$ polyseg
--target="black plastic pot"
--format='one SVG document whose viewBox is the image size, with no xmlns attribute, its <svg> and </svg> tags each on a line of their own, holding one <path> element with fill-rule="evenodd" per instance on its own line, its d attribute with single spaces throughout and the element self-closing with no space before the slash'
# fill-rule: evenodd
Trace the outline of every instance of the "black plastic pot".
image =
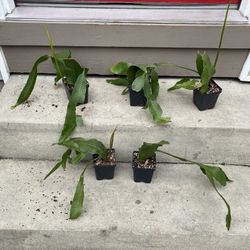
<svg viewBox="0 0 250 250">
<path fill-rule="evenodd" d="M 134 151 L 133 154 L 132 166 L 134 177 L 134 181 L 137 182 L 151 183 L 152 177 L 155 170 L 155 166 L 154 168 L 148 168 L 138 167 L 136 163 L 135 164 L 135 159 L 138 158 L 134 155 L 137 155 L 138 151 Z M 153 159 L 151 159 L 156 165 L 156 156 L 154 156 Z"/>
<path fill-rule="evenodd" d="M 71 86 L 70 88 L 68 84 L 67 86 L 64 82 L 63 86 L 64 84 L 65 89 L 68 99 L 69 99 L 72 93 L 73 89 Z M 77 106 L 80 105 L 88 103 L 88 94 L 89 84 L 86 85 L 86 90 L 84 102 L 82 103 L 77 103 Z"/>
<path fill-rule="evenodd" d="M 131 89 L 133 88 L 129 88 L 130 102 L 130 106 L 145 106 L 147 102 L 147 100 L 144 94 L 143 88 L 141 91 L 137 92 L 133 90 Z"/>
<path fill-rule="evenodd" d="M 97 166 L 97 161 L 99 158 L 98 159 L 98 154 L 95 154 L 93 155 L 94 165 L 96 177 L 97 180 L 112 179 L 114 178 L 114 173 L 116 165 L 116 164 L 111 165 L 109 162 L 106 162 L 102 164 L 98 164 Z M 113 153 L 115 157 L 115 151 L 113 148 Z"/>
<path fill-rule="evenodd" d="M 210 81 L 220 90 L 214 93 L 201 93 L 199 89 L 195 89 L 193 92 L 193 102 L 200 111 L 201 111 L 214 108 L 214 107 L 216 103 L 218 98 L 222 91 L 221 87 L 213 81 Z"/>
</svg>

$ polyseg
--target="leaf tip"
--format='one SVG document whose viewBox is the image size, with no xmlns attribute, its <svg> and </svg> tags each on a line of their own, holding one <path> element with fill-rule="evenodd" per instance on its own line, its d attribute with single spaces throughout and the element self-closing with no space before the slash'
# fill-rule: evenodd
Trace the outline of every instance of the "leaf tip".
<svg viewBox="0 0 250 250">
<path fill-rule="evenodd" d="M 10 107 L 11 109 L 12 110 L 13 110 L 19 105 L 16 104 Z"/>
</svg>

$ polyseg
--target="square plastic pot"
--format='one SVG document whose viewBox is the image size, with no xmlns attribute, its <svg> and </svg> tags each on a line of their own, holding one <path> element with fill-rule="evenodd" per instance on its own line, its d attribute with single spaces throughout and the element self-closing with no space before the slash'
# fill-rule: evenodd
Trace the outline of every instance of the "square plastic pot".
<svg viewBox="0 0 250 250">
<path fill-rule="evenodd" d="M 132 89 L 130 86 L 129 90 L 130 102 L 130 106 L 140 106 L 144 107 L 146 105 L 147 101 L 146 97 L 145 97 L 143 89 L 141 91 L 137 92 L 133 90 Z"/>
<path fill-rule="evenodd" d="M 214 108 L 216 104 L 218 98 L 222 91 L 221 87 L 212 80 L 211 82 L 220 90 L 214 93 L 201 93 L 199 89 L 195 89 L 193 92 L 193 102 L 200 111 L 201 111 Z"/>
<path fill-rule="evenodd" d="M 94 154 L 93 157 L 94 162 L 94 166 L 96 178 L 97 180 L 112 179 L 114 178 L 114 173 L 116 165 L 117 164 L 110 164 L 106 162 L 103 164 L 98 164 L 97 166 L 98 154 Z M 115 151 L 116 150 L 112 149 L 114 156 L 115 158 Z"/>
<path fill-rule="evenodd" d="M 135 154 L 139 153 L 137 152 L 139 151 L 134 151 L 133 153 L 132 162 L 132 166 L 134 178 L 134 181 L 137 182 L 151 183 L 151 181 L 153 176 L 154 170 L 155 172 L 155 167 L 153 168 L 148 168 L 138 167 L 135 162 Z M 156 165 L 156 156 L 155 157 L 154 155 L 153 160 Z"/>
</svg>

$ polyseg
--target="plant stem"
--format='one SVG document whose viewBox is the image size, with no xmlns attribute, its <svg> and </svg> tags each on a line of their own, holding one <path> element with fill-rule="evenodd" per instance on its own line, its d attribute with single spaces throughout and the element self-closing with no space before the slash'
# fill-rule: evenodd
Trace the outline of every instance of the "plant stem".
<svg viewBox="0 0 250 250">
<path fill-rule="evenodd" d="M 159 63 L 155 65 L 160 66 L 168 66 L 178 68 L 187 70 L 193 72 L 197 73 L 199 72 L 195 70 L 187 67 L 181 66 L 171 63 Z"/>
<path fill-rule="evenodd" d="M 221 33 L 219 44 L 219 46 L 217 50 L 216 57 L 214 63 L 214 68 L 216 68 L 216 67 L 220 53 L 223 40 L 225 30 L 228 16 L 231 3 L 231 0 L 229 0 L 228 3 L 228 4 L 225 17 L 224 19 L 224 23 L 222 28 Z"/>
<path fill-rule="evenodd" d="M 45 29 L 49 43 L 50 43 L 50 47 L 52 56 L 53 57 L 55 61 L 55 65 L 58 72 L 61 78 L 63 79 L 63 76 L 60 69 L 57 58 L 55 52 L 53 42 L 50 34 L 46 26 L 45 25 Z"/>
<path fill-rule="evenodd" d="M 200 164 L 200 163 L 189 160 L 186 159 L 172 154 L 164 151 L 158 150 L 156 151 L 170 156 L 177 159 L 182 161 L 187 162 L 194 164 Z"/>
</svg>

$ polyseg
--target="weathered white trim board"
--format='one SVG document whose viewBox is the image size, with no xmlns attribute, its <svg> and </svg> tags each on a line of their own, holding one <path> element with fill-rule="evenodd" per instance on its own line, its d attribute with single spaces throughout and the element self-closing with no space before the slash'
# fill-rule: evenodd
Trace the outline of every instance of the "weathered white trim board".
<svg viewBox="0 0 250 250">
<path fill-rule="evenodd" d="M 15 8 L 15 4 L 14 0 L 0 0 L 0 19 L 5 19 L 5 15 L 8 13 L 11 13 Z"/>
<path fill-rule="evenodd" d="M 242 0 L 241 4 L 240 9 L 239 9 L 243 16 L 248 17 L 248 21 L 250 24 L 250 1 L 248 0 Z"/>
<path fill-rule="evenodd" d="M 221 24 L 223 21 L 225 13 L 225 9 L 203 9 L 199 10 L 195 9 L 142 9 L 133 9 L 129 8 L 125 9 L 118 8 L 96 8 L 92 7 L 84 8 L 64 8 L 42 7 L 17 7 L 15 11 L 7 16 L 6 19 L 11 21 L 18 20 L 27 20 L 32 21 L 47 20 L 50 22 L 56 22 L 60 21 L 69 22 L 94 22 L 101 23 L 105 22 L 110 23 L 150 23 L 148 24 L 159 23 L 169 24 L 174 23 L 182 23 L 189 24 L 189 23 Z M 247 19 L 241 15 L 238 10 L 231 10 L 229 14 L 228 24 L 232 25 L 247 24 Z"/>
<path fill-rule="evenodd" d="M 250 52 L 245 62 L 245 64 L 244 64 L 240 75 L 239 78 L 241 81 L 250 82 Z"/>
<path fill-rule="evenodd" d="M 5 83 L 7 82 L 10 76 L 10 74 L 7 62 L 5 58 L 4 53 L 2 49 L 2 47 L 0 47 L 0 71 L 1 75 L 0 75 Z"/>
</svg>

